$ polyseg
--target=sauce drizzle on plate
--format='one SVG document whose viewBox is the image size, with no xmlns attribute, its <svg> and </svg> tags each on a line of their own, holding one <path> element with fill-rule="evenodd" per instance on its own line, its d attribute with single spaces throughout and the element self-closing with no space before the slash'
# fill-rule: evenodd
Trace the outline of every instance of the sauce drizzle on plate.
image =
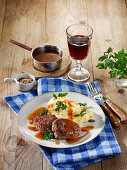
<svg viewBox="0 0 127 170">
<path fill-rule="evenodd" d="M 87 135 L 89 134 L 90 130 L 94 129 L 94 127 L 92 126 L 88 126 L 86 127 L 82 127 L 81 130 L 82 132 L 86 132 L 86 134 L 82 136 L 72 139 L 68 139 L 65 141 L 69 144 L 72 144 L 78 142 L 79 141 Z"/>
<path fill-rule="evenodd" d="M 33 124 L 33 120 L 29 120 L 29 124 Z"/>
<path fill-rule="evenodd" d="M 28 129 L 32 131 L 37 131 L 36 128 L 36 127 L 31 126 L 27 126 Z"/>
<path fill-rule="evenodd" d="M 61 143 L 58 141 L 56 141 L 55 144 L 58 145 Z"/>
<path fill-rule="evenodd" d="M 42 111 L 42 109 L 47 109 L 44 107 L 39 107 L 39 108 L 32 112 L 27 118 L 28 120 L 33 121 L 33 119 L 39 115 L 40 115 L 40 114 Z"/>
<path fill-rule="evenodd" d="M 43 140 L 42 137 L 43 139 L 43 134 L 39 133 L 38 133 L 33 136 L 39 139 L 42 140 Z"/>
</svg>

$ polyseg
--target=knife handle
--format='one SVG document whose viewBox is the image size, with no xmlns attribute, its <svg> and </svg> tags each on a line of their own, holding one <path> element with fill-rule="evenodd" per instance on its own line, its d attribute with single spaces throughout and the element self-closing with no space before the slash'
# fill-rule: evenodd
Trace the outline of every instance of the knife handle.
<svg viewBox="0 0 127 170">
<path fill-rule="evenodd" d="M 105 103 L 102 104 L 102 105 L 107 114 L 107 115 L 110 120 L 112 124 L 115 129 L 119 129 L 120 128 L 120 124 L 116 117 L 114 116 L 112 111 L 109 109 Z"/>
<path fill-rule="evenodd" d="M 127 120 L 127 116 L 123 113 L 121 109 L 119 109 L 116 105 L 111 102 L 112 101 L 107 100 L 106 103 L 106 104 L 116 113 L 117 117 L 118 115 L 122 123 L 126 122 Z"/>
</svg>

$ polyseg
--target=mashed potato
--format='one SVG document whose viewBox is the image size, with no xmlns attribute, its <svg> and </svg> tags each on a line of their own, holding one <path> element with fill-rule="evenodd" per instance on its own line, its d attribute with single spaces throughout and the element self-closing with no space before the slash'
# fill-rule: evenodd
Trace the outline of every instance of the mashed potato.
<svg viewBox="0 0 127 170">
<path fill-rule="evenodd" d="M 79 124 L 83 123 L 84 122 L 88 122 L 88 120 L 93 118 L 93 112 L 87 109 L 86 110 L 85 112 L 86 114 L 82 116 L 76 116 L 74 115 L 79 115 L 81 112 L 85 107 L 86 106 L 81 106 L 73 101 L 71 101 L 66 97 L 60 97 L 54 98 L 55 97 L 51 98 L 49 102 L 48 103 L 47 108 L 50 114 L 54 115 L 58 118 L 64 118 L 69 119 Z M 61 107 L 59 110 L 60 111 L 55 111 L 57 104 L 58 100 L 59 101 L 63 104 L 67 106 L 63 111 Z"/>
</svg>

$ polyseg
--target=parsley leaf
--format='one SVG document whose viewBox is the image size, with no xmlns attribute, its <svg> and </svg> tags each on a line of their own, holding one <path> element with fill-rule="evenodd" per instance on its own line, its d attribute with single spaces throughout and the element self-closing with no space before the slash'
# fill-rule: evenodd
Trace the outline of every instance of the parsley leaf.
<svg viewBox="0 0 127 170">
<path fill-rule="evenodd" d="M 86 106 L 88 104 L 86 103 L 77 103 L 81 106 Z"/>
<path fill-rule="evenodd" d="M 107 55 L 103 55 L 105 56 L 101 56 L 98 60 L 98 61 L 102 61 L 106 59 L 107 59 Z"/>
<path fill-rule="evenodd" d="M 48 113 L 48 109 L 42 109 L 42 112 L 39 114 L 42 115 L 47 114 Z"/>
<path fill-rule="evenodd" d="M 96 67 L 98 67 L 100 69 L 104 69 L 104 64 L 102 63 L 98 63 Z"/>
<path fill-rule="evenodd" d="M 60 93 L 59 92 L 58 97 L 63 97 L 67 96 L 68 93 Z M 53 93 L 53 97 L 57 99 L 57 97 L 55 93 Z"/>
<path fill-rule="evenodd" d="M 80 113 L 81 114 L 77 114 L 73 115 L 76 117 L 83 116 L 87 113 L 85 112 L 87 108 L 86 106 Z"/>
<path fill-rule="evenodd" d="M 63 111 L 65 109 L 67 108 L 67 105 L 64 104 L 59 101 L 57 101 L 55 110 L 53 111 L 59 111 L 60 109 L 61 107 Z"/>
<path fill-rule="evenodd" d="M 63 97 L 67 96 L 68 93 L 60 93 L 59 92 L 58 97 Z"/>
<path fill-rule="evenodd" d="M 50 130 L 49 130 L 44 133 L 46 133 L 43 137 L 42 139 L 45 140 L 49 140 L 54 139 L 54 135 L 52 131 Z"/>
<path fill-rule="evenodd" d="M 116 76 L 120 78 L 119 79 L 123 78 L 127 78 L 127 53 L 125 53 L 124 49 L 123 49 L 118 52 L 114 52 L 113 49 L 114 48 L 109 47 L 105 53 L 104 51 L 104 55 L 97 60 L 101 63 L 98 63 L 96 67 L 99 69 L 103 69 L 107 70 L 105 69 L 110 68 L 110 69 L 109 73 L 108 71 L 110 78 L 115 78 Z"/>
<path fill-rule="evenodd" d="M 55 93 L 53 93 L 53 97 L 57 99 L 57 97 Z"/>
<path fill-rule="evenodd" d="M 67 105 L 64 104 L 63 103 L 61 107 L 63 111 L 65 109 L 67 108 Z"/>
<path fill-rule="evenodd" d="M 89 119 L 88 122 L 95 122 L 95 120 L 93 119 Z"/>
<path fill-rule="evenodd" d="M 59 101 L 57 101 L 55 111 L 59 111 L 61 106 L 61 102 Z"/>
</svg>

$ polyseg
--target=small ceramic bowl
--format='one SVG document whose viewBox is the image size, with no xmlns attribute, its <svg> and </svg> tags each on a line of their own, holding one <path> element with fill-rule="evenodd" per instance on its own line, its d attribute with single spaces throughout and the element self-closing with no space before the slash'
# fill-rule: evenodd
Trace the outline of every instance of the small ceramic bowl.
<svg viewBox="0 0 127 170">
<path fill-rule="evenodd" d="M 115 80 L 117 86 L 122 87 L 127 87 L 127 79 L 119 79 Z"/>
<path fill-rule="evenodd" d="M 32 89 L 34 87 L 35 83 L 35 77 L 32 75 L 28 73 L 22 73 L 24 74 L 20 74 L 15 78 L 6 78 L 5 77 L 4 82 L 10 82 L 8 83 L 15 82 L 16 83 L 18 90 L 23 91 L 28 91 Z M 26 84 L 19 82 L 20 77 L 21 78 L 31 78 L 33 81 L 30 83 Z"/>
</svg>

